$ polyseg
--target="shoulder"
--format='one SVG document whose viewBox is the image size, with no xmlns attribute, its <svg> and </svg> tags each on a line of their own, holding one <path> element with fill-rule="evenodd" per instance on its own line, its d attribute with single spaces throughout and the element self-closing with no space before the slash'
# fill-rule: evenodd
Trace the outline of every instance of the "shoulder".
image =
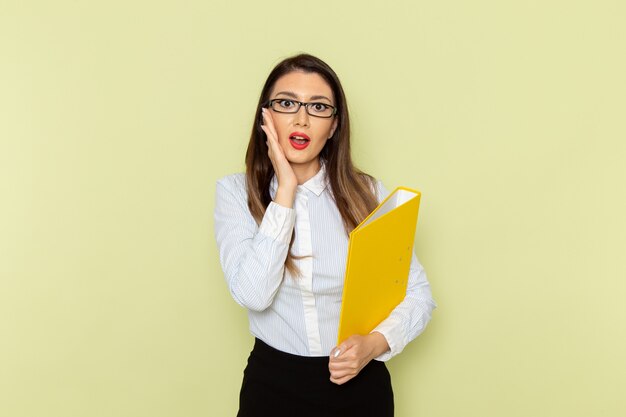
<svg viewBox="0 0 626 417">
<path fill-rule="evenodd" d="M 241 188 L 245 189 L 246 185 L 246 178 L 245 173 L 233 173 L 235 174 L 228 175 L 218 179 L 217 181 L 217 185 L 228 189 Z"/>
<path fill-rule="evenodd" d="M 218 194 L 225 192 L 229 193 L 237 197 L 247 198 L 246 181 L 246 177 L 245 173 L 235 173 L 221 178 L 217 180 L 216 185 Z"/>
<path fill-rule="evenodd" d="M 369 184 L 371 190 L 376 198 L 379 203 L 388 196 L 389 192 L 384 185 L 382 181 L 368 174 L 361 174 L 366 182 Z"/>
<path fill-rule="evenodd" d="M 381 180 L 376 180 L 376 195 L 379 203 L 383 201 L 389 194 L 389 192 L 387 188 L 386 188 Z"/>
</svg>

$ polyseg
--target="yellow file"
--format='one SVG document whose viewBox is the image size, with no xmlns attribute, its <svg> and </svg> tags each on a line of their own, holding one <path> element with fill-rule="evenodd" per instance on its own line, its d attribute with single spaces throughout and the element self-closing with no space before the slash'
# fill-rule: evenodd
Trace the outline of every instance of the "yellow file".
<svg viewBox="0 0 626 417">
<path fill-rule="evenodd" d="M 338 335 L 338 344 L 354 334 L 367 335 L 405 298 L 421 193 L 405 187 L 398 187 L 365 219 L 350 234 L 346 270 Z"/>
</svg>

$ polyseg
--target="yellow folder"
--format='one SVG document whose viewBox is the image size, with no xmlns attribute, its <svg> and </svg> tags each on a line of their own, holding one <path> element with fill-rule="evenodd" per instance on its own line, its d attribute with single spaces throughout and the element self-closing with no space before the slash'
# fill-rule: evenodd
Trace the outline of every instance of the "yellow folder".
<svg viewBox="0 0 626 417">
<path fill-rule="evenodd" d="M 365 219 L 350 233 L 345 280 L 338 334 L 338 344 L 354 334 L 367 335 L 405 298 L 421 193 L 418 191 L 403 187 L 398 187 Z"/>
</svg>

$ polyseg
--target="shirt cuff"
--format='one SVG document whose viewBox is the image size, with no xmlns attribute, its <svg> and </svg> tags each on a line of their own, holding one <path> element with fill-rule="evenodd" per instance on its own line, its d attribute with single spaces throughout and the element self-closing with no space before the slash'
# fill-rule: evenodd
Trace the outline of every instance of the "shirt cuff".
<svg viewBox="0 0 626 417">
<path fill-rule="evenodd" d="M 286 208 L 272 201 L 267 208 L 259 229 L 259 232 L 275 240 L 281 241 L 286 244 L 290 244 L 293 229 L 295 222 L 295 210 L 292 208 Z"/>
<path fill-rule="evenodd" d="M 390 349 L 378 357 L 374 358 L 379 361 L 387 361 L 397 354 L 401 352 L 406 343 L 403 342 L 404 338 L 403 332 L 401 330 L 401 323 L 397 322 L 393 317 L 389 317 L 378 325 L 372 332 L 380 332 L 386 339 Z"/>
</svg>

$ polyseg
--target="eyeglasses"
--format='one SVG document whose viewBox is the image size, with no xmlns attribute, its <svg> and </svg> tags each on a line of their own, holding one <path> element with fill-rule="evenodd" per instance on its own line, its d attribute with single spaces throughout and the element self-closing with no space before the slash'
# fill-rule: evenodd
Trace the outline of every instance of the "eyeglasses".
<svg viewBox="0 0 626 417">
<path fill-rule="evenodd" d="M 282 99 L 275 99 L 269 100 L 268 105 L 273 110 L 280 113 L 297 113 L 300 109 L 300 107 L 304 105 L 307 113 L 312 116 L 323 118 L 330 118 L 334 116 L 337 110 L 335 106 L 320 102 L 311 102 L 307 103 L 294 100 L 281 98 Z"/>
</svg>

